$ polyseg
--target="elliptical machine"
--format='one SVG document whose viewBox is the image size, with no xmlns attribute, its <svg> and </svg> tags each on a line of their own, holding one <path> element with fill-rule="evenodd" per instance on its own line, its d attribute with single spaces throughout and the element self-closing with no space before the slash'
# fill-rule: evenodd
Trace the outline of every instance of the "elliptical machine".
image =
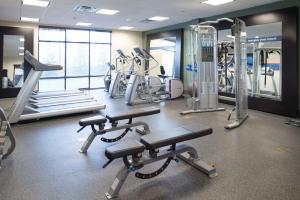
<svg viewBox="0 0 300 200">
<path fill-rule="evenodd" d="M 159 64 L 157 60 L 149 53 L 145 50 L 140 48 L 134 48 L 135 55 L 134 59 L 140 67 L 140 74 L 131 75 L 128 83 L 125 95 L 125 102 L 129 105 L 133 105 L 145 103 L 160 102 L 167 99 L 174 99 L 182 96 L 183 92 L 183 86 L 182 82 L 178 79 L 172 78 L 168 79 L 165 84 L 161 82 L 160 77 L 156 76 L 149 76 L 149 72 Z M 155 62 L 155 65 L 150 67 L 146 67 L 146 63 L 150 64 L 151 60 Z"/>
<path fill-rule="evenodd" d="M 130 58 L 132 57 L 125 55 L 125 53 L 120 49 L 117 50 L 118 56 L 116 59 L 116 68 L 115 72 L 111 77 L 111 83 L 109 89 L 109 96 L 112 98 L 116 98 L 124 96 L 130 76 L 135 73 L 134 68 L 134 63 L 133 59 Z M 130 61 L 131 63 L 131 65 L 128 72 L 125 72 L 125 64 L 130 65 Z M 118 64 L 121 64 L 121 69 L 119 69 Z"/>
<path fill-rule="evenodd" d="M 115 66 L 113 64 L 109 63 L 107 63 L 108 70 L 107 71 L 106 76 L 105 74 L 104 79 L 105 91 L 108 92 L 109 92 L 110 84 L 111 86 L 112 71 L 115 70 Z"/>
<path fill-rule="evenodd" d="M 217 55 L 218 50 L 217 41 L 217 31 L 213 26 L 205 25 L 207 23 L 205 22 L 198 25 L 193 25 L 191 28 L 191 58 L 193 75 L 192 76 L 192 100 L 191 98 L 192 109 L 179 113 L 183 115 L 194 113 L 210 112 L 219 111 L 223 111 L 226 109 L 218 107 L 218 69 L 217 62 L 218 64 Z M 197 86 L 195 86 L 195 80 Z"/>
<path fill-rule="evenodd" d="M 140 65 L 138 74 L 132 75 L 129 80 L 126 90 L 125 95 L 125 103 L 129 105 L 133 105 L 145 103 L 151 103 L 154 101 L 158 101 L 159 99 L 153 97 L 152 93 L 154 93 L 156 89 L 156 87 L 153 88 L 155 90 L 152 90 L 152 87 L 150 84 L 155 85 L 159 84 L 159 88 L 160 86 L 160 81 L 158 77 L 154 78 L 155 77 L 146 77 L 148 73 L 149 69 L 146 69 L 146 62 L 155 61 L 156 65 L 154 67 L 158 66 L 158 62 L 152 56 L 142 49 L 140 48 L 134 48 L 135 55 L 133 59 L 137 64 L 139 67 Z"/>
</svg>

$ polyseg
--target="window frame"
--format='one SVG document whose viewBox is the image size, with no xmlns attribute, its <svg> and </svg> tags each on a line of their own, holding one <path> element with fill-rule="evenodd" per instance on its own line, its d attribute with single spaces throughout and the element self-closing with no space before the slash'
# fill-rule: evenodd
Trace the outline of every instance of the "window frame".
<svg viewBox="0 0 300 200">
<path fill-rule="evenodd" d="M 88 88 L 78 88 L 81 89 L 104 89 L 105 87 L 106 86 L 94 88 L 91 88 L 91 77 L 104 77 L 105 73 L 102 75 L 92 75 L 91 72 L 91 45 L 94 44 L 100 44 L 109 45 L 109 55 L 110 57 L 109 62 L 111 62 L 112 57 L 111 53 L 112 47 L 112 31 L 103 30 L 91 29 L 70 28 L 66 27 L 62 27 L 44 26 L 39 26 L 39 31 L 44 28 L 47 29 L 59 29 L 64 31 L 65 36 L 64 41 L 40 40 L 40 34 L 38 34 L 38 58 L 40 58 L 40 42 L 57 43 L 63 43 L 65 46 L 65 50 L 64 57 L 65 55 L 64 64 L 64 76 L 48 77 L 43 77 L 39 78 L 42 80 L 51 79 L 64 79 L 64 88 L 66 91 L 67 87 L 67 79 L 70 78 L 88 78 Z M 80 76 L 67 76 L 67 44 L 71 44 L 69 43 L 84 44 L 88 44 L 88 53 L 89 57 L 88 66 L 88 75 Z M 88 31 L 88 38 L 89 36 L 88 42 L 83 42 L 67 41 L 67 30 L 73 30 Z M 91 42 L 91 32 L 103 32 L 110 33 L 110 41 L 105 43 L 106 42 Z"/>
</svg>

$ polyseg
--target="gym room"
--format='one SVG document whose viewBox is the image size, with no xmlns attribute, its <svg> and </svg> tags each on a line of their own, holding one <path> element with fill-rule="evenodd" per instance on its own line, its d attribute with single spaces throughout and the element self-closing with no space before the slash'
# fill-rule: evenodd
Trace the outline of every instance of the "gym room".
<svg viewBox="0 0 300 200">
<path fill-rule="evenodd" d="M 0 200 L 102 200 L 109 199 L 134 200 L 300 200 L 300 122 L 299 113 L 300 109 L 299 18 L 299 0 L 103 0 L 0 0 Z"/>
</svg>

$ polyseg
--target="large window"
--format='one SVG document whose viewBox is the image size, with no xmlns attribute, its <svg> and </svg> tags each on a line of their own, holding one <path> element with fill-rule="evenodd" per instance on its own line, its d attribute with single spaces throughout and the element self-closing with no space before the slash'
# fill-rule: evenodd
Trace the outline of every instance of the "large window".
<svg viewBox="0 0 300 200">
<path fill-rule="evenodd" d="M 41 79 L 39 82 L 39 91 L 48 91 L 68 89 L 79 89 L 100 88 L 104 88 L 103 78 L 106 73 L 107 69 L 106 63 L 110 62 L 111 58 L 111 32 L 97 31 L 71 29 L 55 28 L 41 27 L 39 30 L 39 59 L 42 63 L 53 64 L 58 64 L 64 67 L 62 70 L 56 71 L 43 72 Z"/>
</svg>

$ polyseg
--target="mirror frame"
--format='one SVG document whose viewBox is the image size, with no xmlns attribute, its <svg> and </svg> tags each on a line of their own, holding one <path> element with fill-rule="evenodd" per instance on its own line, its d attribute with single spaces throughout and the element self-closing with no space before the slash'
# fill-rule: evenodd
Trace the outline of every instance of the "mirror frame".
<svg viewBox="0 0 300 200">
<path fill-rule="evenodd" d="M 24 48 L 33 54 L 34 29 L 30 28 L 14 27 L 0 26 L 0 69 L 2 72 L 3 66 L 3 51 L 4 39 L 3 35 L 20 35 L 24 36 L 25 41 L 24 44 Z M 20 88 L 2 88 L 2 81 L 0 81 L 0 98 L 7 98 L 16 97 L 18 93 L 20 90 Z M 30 64 L 26 62 L 24 62 L 24 79 L 26 79 L 27 75 L 28 75 L 31 68 Z M 0 75 L 0 79 L 2 80 L 2 75 Z"/>
<path fill-rule="evenodd" d="M 175 69 L 175 78 L 178 78 L 182 80 L 183 81 L 184 72 L 183 69 L 183 29 L 179 29 L 175 30 L 156 33 L 147 35 L 146 51 L 150 52 L 150 44 L 151 40 L 160 39 L 171 37 L 176 37 L 175 56 L 175 61 L 174 65 Z"/>
<path fill-rule="evenodd" d="M 259 25 L 264 24 L 278 22 L 282 22 L 282 80 L 281 101 L 261 97 L 257 97 L 249 96 L 248 98 L 249 108 L 252 109 L 266 112 L 276 114 L 292 117 L 298 117 L 298 95 L 299 91 L 298 80 L 298 15 L 298 7 L 291 7 L 285 9 L 277 10 L 269 12 L 252 15 L 238 17 L 243 20 L 244 20 L 247 26 Z M 214 26 L 219 30 L 229 29 L 232 24 L 225 22 Z M 234 94 L 227 93 L 223 92 L 219 92 L 220 96 L 234 97 Z M 234 104 L 234 102 L 227 101 L 219 99 L 221 103 Z"/>
</svg>

